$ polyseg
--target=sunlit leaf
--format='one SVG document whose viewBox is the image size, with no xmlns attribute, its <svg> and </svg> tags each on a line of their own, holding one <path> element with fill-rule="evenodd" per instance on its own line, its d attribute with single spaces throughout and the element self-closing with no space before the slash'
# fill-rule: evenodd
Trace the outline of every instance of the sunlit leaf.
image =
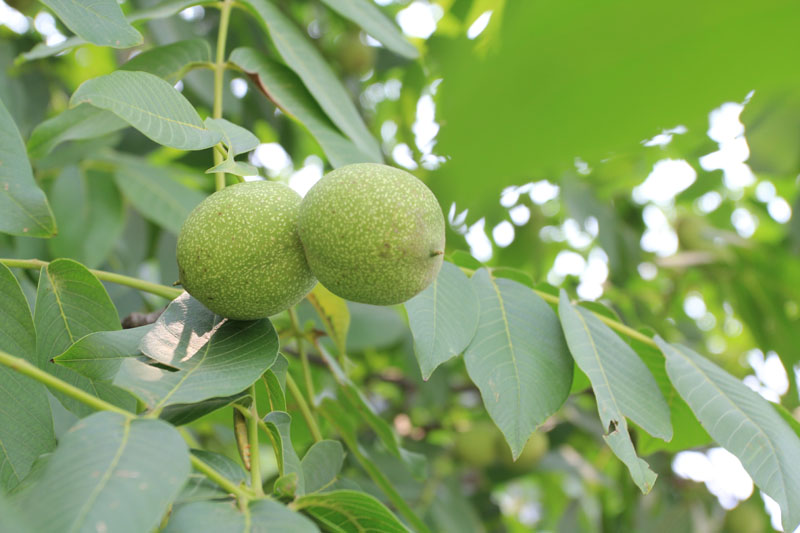
<svg viewBox="0 0 800 533">
<path fill-rule="evenodd" d="M 368 155 L 342 134 L 326 115 L 295 73 L 285 66 L 272 60 L 252 48 L 237 48 L 231 53 L 230 61 L 250 75 L 263 93 L 288 116 L 306 127 L 318 143 L 334 167 L 361 162 L 380 162 L 379 158 Z"/>
<path fill-rule="evenodd" d="M 207 310 L 189 295 L 185 293 L 173 301 L 142 340 L 140 347 L 143 353 L 157 362 L 177 370 L 171 371 L 130 358 L 124 359 L 113 383 L 131 391 L 150 408 L 157 411 L 168 405 L 192 403 L 213 398 L 235 395 L 254 383 L 277 359 L 278 339 L 272 324 L 266 319 L 251 321 L 235 321 L 223 319 Z"/>
<path fill-rule="evenodd" d="M 570 390 L 573 365 L 558 319 L 550 306 L 529 288 L 508 279 L 492 279 L 485 268 L 473 274 L 472 283 L 480 302 L 480 317 L 476 334 L 464 355 L 467 370 L 471 379 L 480 389 L 484 404 L 491 417 L 503 433 L 515 459 L 520 454 L 532 432 L 563 404 Z"/>
<path fill-rule="evenodd" d="M 366 154 L 378 161 L 382 160 L 381 150 L 377 142 L 370 134 L 343 84 L 336 76 L 323 57 L 304 33 L 269 0 L 246 0 L 245 2 L 264 24 L 281 56 L 289 67 L 294 70 L 331 120 Z"/>
<path fill-rule="evenodd" d="M 143 39 L 141 34 L 126 20 L 118 3 L 114 0 L 43 0 L 44 4 L 51 8 L 70 30 L 87 41 L 102 46 L 109 46 L 117 48 L 128 48 L 142 43 Z"/>
<path fill-rule="evenodd" d="M 326 331 L 333 341 L 339 353 L 346 354 L 347 338 L 350 322 L 350 316 L 346 301 L 340 297 L 332 293 L 321 284 L 319 282 L 314 288 L 306 297 L 316 310 L 323 324 Z"/>
<path fill-rule="evenodd" d="M 157 143 L 185 150 L 197 150 L 210 147 L 221 141 L 221 134 L 216 131 L 208 130 L 190 102 L 169 83 L 154 75 L 145 72 L 117 71 L 110 74 L 86 81 L 73 94 L 70 100 L 71 108 L 83 103 L 88 103 L 96 107 L 110 111 Z"/>
<path fill-rule="evenodd" d="M 451 358 L 462 353 L 472 340 L 477 328 L 480 309 L 478 298 L 472 285 L 461 269 L 448 262 L 444 262 L 438 276 L 428 288 L 404 304 L 409 315 L 409 324 L 415 340 L 415 350 L 423 378 L 427 380 L 437 367 Z"/>
<path fill-rule="evenodd" d="M 626 418 L 630 418 L 649 433 L 665 440 L 670 440 L 672 436 L 668 407 L 652 375 L 636 353 L 590 311 L 571 304 L 566 292 L 562 290 L 558 310 L 568 346 L 577 364 L 589 378 L 596 397 L 598 410 L 604 431 L 604 438 L 614 452 L 627 466 L 634 480 L 644 494 L 650 491 L 657 477 L 646 462 L 638 457 L 629 433 Z"/>
<path fill-rule="evenodd" d="M 800 524 L 800 438 L 767 401 L 742 383 L 707 359 L 685 347 L 668 343 L 659 337 L 655 338 L 666 359 L 666 367 L 670 378 L 678 391 L 694 412 L 698 419 L 714 440 L 738 457 L 756 485 L 780 505 L 783 531 L 794 531 Z"/>
</svg>

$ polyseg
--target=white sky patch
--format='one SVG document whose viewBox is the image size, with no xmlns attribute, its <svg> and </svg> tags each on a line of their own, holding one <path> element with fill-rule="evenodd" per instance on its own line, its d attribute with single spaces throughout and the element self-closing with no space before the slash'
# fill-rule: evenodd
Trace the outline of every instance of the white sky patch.
<svg viewBox="0 0 800 533">
<path fill-rule="evenodd" d="M 485 218 L 482 218 L 470 227 L 465 237 L 467 242 L 470 247 L 470 252 L 473 257 L 482 262 L 488 261 L 492 256 L 492 245 L 485 231 Z"/>
<path fill-rule="evenodd" d="M 492 238 L 499 247 L 504 248 L 508 246 L 513 242 L 515 235 L 514 226 L 508 221 L 502 221 L 492 229 Z"/>
<path fill-rule="evenodd" d="M 685 134 L 688 130 L 685 126 L 679 125 L 674 128 L 664 130 L 659 134 L 648 140 L 642 141 L 642 144 L 647 147 L 658 146 L 663 148 L 671 142 L 675 134 Z"/>
<path fill-rule="evenodd" d="M 577 292 L 579 297 L 585 300 L 597 300 L 603 293 L 603 285 L 607 279 L 609 272 L 607 255 L 603 249 L 595 246 L 589 253 L 586 267 L 579 277 L 580 282 L 577 288 Z"/>
<path fill-rule="evenodd" d="M 776 197 L 769 201 L 767 207 L 769 215 L 777 222 L 783 224 L 788 222 L 792 216 L 792 209 L 789 203 L 783 197 Z"/>
<path fill-rule="evenodd" d="M 55 18 L 49 13 L 45 11 L 40 11 L 34 18 L 34 27 L 45 39 L 45 43 L 49 46 L 54 46 L 66 40 L 66 36 L 61 33 L 57 28 Z"/>
<path fill-rule="evenodd" d="M 246 81 L 242 78 L 233 78 L 230 83 L 230 88 L 235 98 L 239 99 L 243 98 L 248 92 L 248 86 Z"/>
<path fill-rule="evenodd" d="M 545 203 L 558 197 L 560 191 L 560 187 L 546 180 L 542 180 L 531 184 L 529 196 L 535 204 L 540 205 L 545 204 Z"/>
<path fill-rule="evenodd" d="M 684 160 L 665 159 L 655 163 L 653 169 L 643 183 L 633 189 L 633 199 L 640 204 L 651 202 L 661 205 L 665 205 L 671 203 L 675 196 L 690 186 L 696 179 L 698 173 Z"/>
<path fill-rule="evenodd" d="M 591 234 L 583 230 L 576 220 L 568 217 L 563 223 L 562 227 L 567 243 L 572 247 L 576 249 L 586 249 L 592 242 L 593 238 Z"/>
<path fill-rule="evenodd" d="M 736 457 L 729 452 L 722 448 L 712 448 L 705 453 L 694 451 L 685 451 L 677 453 L 672 463 L 673 471 L 680 477 L 698 482 L 704 482 L 709 491 L 717 497 L 721 506 L 726 509 L 733 509 L 739 502 L 749 498 L 753 490 L 753 482 Z"/>
<path fill-rule="evenodd" d="M 509 208 L 513 206 L 518 202 L 520 195 L 520 191 L 519 187 L 512 186 L 505 188 L 501 194 L 500 204 L 504 207 Z"/>
<path fill-rule="evenodd" d="M 261 143 L 254 151 L 251 156 L 251 163 L 257 166 L 264 167 L 271 176 L 275 176 L 292 167 L 292 160 L 282 146 L 277 143 Z"/>
<path fill-rule="evenodd" d="M 789 382 L 787 373 L 785 368 L 777 353 L 773 351 L 767 352 L 766 358 L 761 350 L 753 349 L 748 352 L 747 358 L 748 362 L 755 372 L 756 376 L 761 383 L 779 396 L 786 394 L 789 388 Z"/>
<path fill-rule="evenodd" d="M 178 80 L 174 85 L 174 87 L 178 92 L 182 92 L 182 91 L 184 88 L 184 84 L 182 80 Z"/>
<path fill-rule="evenodd" d="M 24 34 L 29 30 L 30 26 L 27 18 L 22 13 L 11 7 L 1 0 L 0 1 L 0 26 L 6 26 L 14 32 L 18 34 Z"/>
<path fill-rule="evenodd" d="M 776 189 L 774 184 L 771 181 L 766 180 L 759 182 L 755 189 L 755 195 L 758 200 L 764 203 L 766 203 L 773 199 L 776 195 Z"/>
<path fill-rule="evenodd" d="M 436 5 L 432 5 L 421 1 L 415 1 L 406 8 L 398 12 L 396 19 L 402 30 L 407 36 L 426 39 L 435 31 L 437 22 L 443 14 L 442 8 Z"/>
<path fill-rule="evenodd" d="M 394 141 L 398 128 L 397 124 L 393 120 L 388 120 L 383 122 L 381 126 L 381 136 L 384 141 L 388 143 Z"/>
<path fill-rule="evenodd" d="M 457 208 L 455 203 L 452 203 L 448 215 L 448 222 L 453 230 L 462 235 L 467 233 L 468 229 L 467 225 L 465 224 L 468 213 L 468 209 L 466 209 L 460 213 L 457 212 Z"/>
<path fill-rule="evenodd" d="M 203 6 L 196 5 L 185 9 L 178 14 L 183 20 L 190 21 L 199 20 L 203 18 L 205 13 Z"/>
<path fill-rule="evenodd" d="M 722 202 L 722 197 L 718 191 L 709 191 L 696 200 L 696 206 L 699 211 L 704 214 L 712 212 L 720 206 Z"/>
<path fill-rule="evenodd" d="M 483 13 L 479 16 L 476 19 L 470 26 L 467 31 L 466 36 L 471 40 L 476 38 L 485 30 L 489 23 L 492 15 L 492 10 L 488 10 Z"/>
<path fill-rule="evenodd" d="M 554 262 L 553 269 L 557 275 L 564 277 L 568 275 L 578 276 L 583 272 L 586 267 L 586 261 L 583 256 L 573 251 L 563 250 L 558 253 Z"/>
<path fill-rule="evenodd" d="M 752 171 L 744 162 L 750 157 L 749 149 L 744 135 L 745 129 L 740 119 L 740 115 L 750 97 L 749 94 L 743 103 L 735 103 L 729 102 L 712 111 L 709 116 L 710 127 L 707 133 L 710 138 L 718 143 L 719 150 L 701 157 L 699 161 L 702 168 L 708 171 L 720 169 L 724 172 L 724 185 L 731 190 L 739 190 L 754 183 L 756 179 Z"/>
<path fill-rule="evenodd" d="M 637 266 L 637 270 L 640 276 L 643 279 L 648 281 L 653 279 L 657 276 L 658 272 L 656 265 L 650 262 L 642 262 Z"/>
<path fill-rule="evenodd" d="M 513 207 L 509 210 L 509 215 L 512 221 L 515 225 L 520 226 L 525 225 L 529 221 L 531 212 L 527 206 L 521 204 Z"/>
<path fill-rule="evenodd" d="M 647 227 L 642 237 L 640 242 L 642 249 L 648 252 L 653 252 L 662 257 L 672 255 L 677 251 L 679 243 L 677 235 L 670 225 L 669 221 L 663 211 L 657 206 L 650 204 L 645 207 L 643 211 L 643 219 Z"/>
<path fill-rule="evenodd" d="M 696 292 L 692 292 L 684 299 L 683 308 L 686 315 L 693 319 L 698 320 L 706 314 L 707 308 L 702 296 Z"/>
<path fill-rule="evenodd" d="M 423 154 L 431 154 L 435 143 L 435 138 L 439 131 L 439 125 L 435 120 L 435 105 L 431 94 L 423 94 L 417 102 L 416 115 L 416 120 L 411 129 L 415 135 L 415 144 Z"/>
<path fill-rule="evenodd" d="M 409 146 L 404 143 L 402 143 L 395 146 L 392 151 L 392 159 L 400 165 L 409 170 L 414 170 L 418 168 L 418 164 L 414 161 L 412 152 Z"/>
<path fill-rule="evenodd" d="M 323 163 L 321 159 L 314 155 L 310 155 L 304 161 L 304 166 L 292 174 L 289 179 L 289 186 L 299 194 L 304 197 L 311 187 L 319 181 L 323 174 Z"/>
<path fill-rule="evenodd" d="M 739 235 L 745 238 L 752 236 L 756 229 L 758 224 L 757 218 L 750 211 L 743 207 L 739 207 L 734 210 L 731 216 L 731 222 Z"/>
</svg>

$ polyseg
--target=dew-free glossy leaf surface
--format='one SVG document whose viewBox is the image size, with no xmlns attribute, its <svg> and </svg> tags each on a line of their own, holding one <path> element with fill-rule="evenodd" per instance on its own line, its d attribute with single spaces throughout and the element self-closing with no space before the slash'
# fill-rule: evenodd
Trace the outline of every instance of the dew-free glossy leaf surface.
<svg viewBox="0 0 800 533">
<path fill-rule="evenodd" d="M 343 134 L 331 121 L 303 84 L 302 80 L 291 70 L 284 65 L 274 61 L 252 48 L 237 48 L 231 53 L 230 61 L 249 74 L 262 92 L 279 108 L 288 116 L 303 125 L 317 141 L 333 167 L 362 162 L 380 162 L 380 160 L 362 150 Z"/>
<path fill-rule="evenodd" d="M 51 450 L 56 445 L 50 405 L 43 385 L 2 365 L 0 369 L 0 438 L 0 494 L 11 490 L 27 475 L 33 463 L 38 456 Z M 5 265 L 0 264 L 0 342 L 0 350 L 29 361 L 35 361 L 36 340 L 33 321 L 27 301 L 15 277 Z"/>
<path fill-rule="evenodd" d="M 273 532 L 290 533 L 316 533 L 320 531 L 313 522 L 301 514 L 296 512 L 273 500 L 258 500 L 250 503 L 245 514 L 241 512 L 233 503 L 223 502 L 197 502 L 179 506 L 171 517 L 164 533 L 183 533 L 189 531 L 212 531 L 216 533 L 269 533 Z"/>
<path fill-rule="evenodd" d="M 478 298 L 472 284 L 460 268 L 448 262 L 444 262 L 438 276 L 430 286 L 404 304 L 408 313 L 409 323 L 415 342 L 415 351 L 423 377 L 426 381 L 437 367 L 451 358 L 463 352 L 473 338 L 477 328 L 480 311 Z"/>
<path fill-rule="evenodd" d="M 190 403 L 237 394 L 254 382 L 273 364 L 277 357 L 278 337 L 269 320 L 243 321 L 225 320 L 204 308 L 186 292 L 173 302 L 141 341 L 140 348 L 144 354 L 158 362 L 176 369 L 176 371 L 167 370 L 130 358 L 123 361 L 114 383 L 134 393 L 150 408 L 157 410 L 169 405 Z"/>
<path fill-rule="evenodd" d="M 32 171 L 20 133 L 4 103 L 0 99 L 0 232 L 35 237 L 48 237 L 56 233 L 56 224 L 45 195 L 35 182 Z"/>
<path fill-rule="evenodd" d="M 149 72 L 173 84 L 181 79 L 186 72 L 197 64 L 211 61 L 211 49 L 207 41 L 203 39 L 189 39 L 151 48 L 139 54 L 120 66 L 120 70 Z"/>
<path fill-rule="evenodd" d="M 63 353 L 55 358 L 55 362 L 73 370 L 93 380 L 110 382 L 114 377 L 124 359 L 141 355 L 139 345 L 143 337 L 152 329 L 151 325 L 115 331 L 104 331 L 92 333 L 83 337 L 70 347 Z"/>
<path fill-rule="evenodd" d="M 304 33 L 269 0 L 248 0 L 244 3 L 251 8 L 265 25 L 276 47 L 288 66 L 294 70 L 331 120 L 366 154 L 378 161 L 382 160 L 381 150 L 377 142 L 370 134 L 343 84 L 336 76 L 326 61 Z"/>
<path fill-rule="evenodd" d="M 88 103 L 96 107 L 110 111 L 157 143 L 175 148 L 187 150 L 198 150 L 212 146 L 221 140 L 221 133 L 206 128 L 197 112 L 189 101 L 169 83 L 151 73 L 134 71 L 116 71 L 110 74 L 89 80 L 80 85 L 70 99 L 70 105 L 74 107 L 82 103 Z"/>
<path fill-rule="evenodd" d="M 60 143 L 71 140 L 79 140 L 100 137 L 128 126 L 126 122 L 111 112 L 102 110 L 88 104 L 82 104 L 75 107 L 69 108 L 36 126 L 29 139 L 27 146 L 30 157 L 37 159 L 45 156 Z"/>
<path fill-rule="evenodd" d="M 41 479 L 29 492 L 21 503 L 21 509 L 40 533 L 75 531 L 94 533 L 98 531 L 141 533 L 155 528 L 190 474 L 189 452 L 184 440 L 175 429 L 163 421 L 132 419 L 116 413 L 100 412 L 83 419 L 65 434 L 46 466 Z"/>
<path fill-rule="evenodd" d="M 467 371 L 471 379 L 480 389 L 484 404 L 492 419 L 504 435 L 515 458 L 520 454 L 532 432 L 562 405 L 569 393 L 572 377 L 573 364 L 557 317 L 550 307 L 528 287 L 507 279 L 492 279 L 485 268 L 473 274 L 472 283 L 480 301 L 480 315 L 477 332 L 464 354 Z"/>
<path fill-rule="evenodd" d="M 118 3 L 114 0 L 43 0 L 43 3 L 53 10 L 58 17 L 73 32 L 87 41 L 102 46 L 110 46 L 116 48 L 128 48 L 142 43 L 143 39 L 141 34 L 126 20 Z"/>
<path fill-rule="evenodd" d="M 279 353 L 274 364 L 270 368 L 264 375 L 263 378 L 268 393 L 270 406 L 270 411 L 286 411 L 286 400 L 285 396 L 286 380 L 286 374 L 288 370 L 288 361 L 284 355 Z"/>
<path fill-rule="evenodd" d="M 306 495 L 296 500 L 295 504 L 297 508 L 303 510 L 323 525 L 326 530 L 344 533 L 359 533 L 371 531 L 386 533 L 407 533 L 408 529 L 376 498 L 366 493 L 349 490 L 337 490 L 329 492 Z"/>
<path fill-rule="evenodd" d="M 738 457 L 745 469 L 758 487 L 780 505 L 784 531 L 792 531 L 800 525 L 800 438 L 778 413 L 769 402 L 713 363 L 695 352 L 683 346 L 668 343 L 659 337 L 655 339 L 666 358 L 666 370 L 675 387 L 714 440 Z"/>
<path fill-rule="evenodd" d="M 652 435 L 667 440 L 671 440 L 672 434 L 668 407 L 651 373 L 635 352 L 589 310 L 571 304 L 566 293 L 562 289 L 558 309 L 561 322 L 570 351 L 577 364 L 587 376 L 592 384 L 602 425 L 604 429 L 604 438 L 614 452 L 627 466 L 635 482 L 644 494 L 650 491 L 657 476 L 645 461 L 638 457 L 629 433 L 626 417 L 631 419 Z"/>
</svg>

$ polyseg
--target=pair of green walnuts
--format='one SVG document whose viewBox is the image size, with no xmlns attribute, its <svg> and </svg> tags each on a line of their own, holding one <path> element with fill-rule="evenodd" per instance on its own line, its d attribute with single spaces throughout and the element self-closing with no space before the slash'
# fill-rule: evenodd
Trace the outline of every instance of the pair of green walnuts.
<svg viewBox="0 0 800 533">
<path fill-rule="evenodd" d="M 378 305 L 391 305 L 406 301 L 427 287 L 436 276 L 442 264 L 445 241 L 444 217 L 435 196 L 422 182 L 407 172 L 384 165 L 366 163 L 345 166 L 328 173 L 302 198 L 285 184 L 262 181 L 241 183 L 212 194 L 191 212 L 180 231 L 177 244 L 177 259 L 181 283 L 185 290 L 215 313 L 231 319 L 250 320 L 274 315 L 298 303 L 319 281 L 331 292 L 347 300 Z"/>
</svg>

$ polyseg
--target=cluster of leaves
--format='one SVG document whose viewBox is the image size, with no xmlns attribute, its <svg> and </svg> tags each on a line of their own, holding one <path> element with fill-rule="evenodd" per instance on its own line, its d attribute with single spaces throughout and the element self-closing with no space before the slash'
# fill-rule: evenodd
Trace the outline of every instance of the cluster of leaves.
<svg viewBox="0 0 800 533">
<path fill-rule="evenodd" d="M 737 344 L 777 350 L 788 368 L 798 362 L 794 336 L 798 323 L 797 231 L 792 234 L 766 222 L 748 243 L 730 236 L 730 213 L 737 205 L 764 211 L 750 190 L 704 218 L 691 210 L 698 196 L 719 188 L 702 178 L 678 197 L 681 253 L 704 261 L 660 265 L 659 277 L 647 284 L 638 277 L 641 208 L 628 195 L 657 158 L 697 156 L 710 150 L 700 130 L 708 110 L 726 99 L 741 100 L 752 87 L 723 49 L 705 47 L 707 20 L 684 16 L 690 4 L 669 9 L 674 24 L 665 24 L 663 8 L 582 5 L 577 21 L 571 7 L 547 3 L 455 2 L 428 43 L 409 44 L 379 8 L 365 0 L 283 5 L 271 1 L 134 3 L 126 15 L 114 1 L 63 3 L 44 2 L 73 34 L 58 45 L 34 44 L 28 35 L 0 41 L 0 221 L 0 256 L 51 260 L 4 260 L 0 275 L 0 396 L 0 530 L 56 531 L 85 528 L 115 531 L 256 530 L 264 524 L 282 530 L 479 531 L 502 519 L 489 501 L 505 483 L 526 475 L 535 497 L 549 505 L 544 521 L 551 529 L 633 529 L 653 518 L 674 526 L 670 495 L 662 505 L 645 506 L 628 491 L 630 477 L 642 492 L 659 492 L 655 471 L 671 482 L 665 454 L 716 442 L 737 455 L 760 489 L 779 503 L 787 531 L 800 523 L 799 425 L 781 406 L 768 403 L 727 372 L 741 373 L 734 360 L 720 360 L 726 371 L 692 350 L 624 325 L 614 311 L 592 303 L 574 304 L 554 287 L 530 280 L 543 278 L 563 244 L 539 240 L 541 228 L 571 218 L 599 220 L 599 242 L 608 254 L 612 283 L 608 295 L 631 324 L 655 327 L 668 338 L 704 339 L 696 325 L 673 322 L 690 287 L 721 307 L 731 299 L 748 332 Z M 496 221 L 508 215 L 495 201 L 499 189 L 533 173 L 564 173 L 556 216 L 537 209 L 512 246 L 499 250 L 490 269 L 457 250 L 464 241 L 455 231 L 448 236 L 449 258 L 434 285 L 405 305 L 405 312 L 346 303 L 319 287 L 293 313 L 253 322 L 222 321 L 170 285 L 176 278 L 173 246 L 183 219 L 211 188 L 210 172 L 230 181 L 262 171 L 237 158 L 264 142 L 279 140 L 297 161 L 314 154 L 332 165 L 379 160 L 402 140 L 424 161 L 414 138 L 415 103 L 421 95 L 435 93 L 444 126 L 437 149 L 452 159 L 427 177 L 444 206 L 454 202 Z M 743 5 L 727 12 L 724 35 L 757 70 L 758 97 L 786 87 L 796 74 L 772 51 L 793 40 L 791 7 L 776 1 L 771 9 Z M 751 110 L 754 167 L 790 198 L 799 160 L 771 147 L 777 131 L 791 140 L 783 113 L 791 98 L 775 109 L 763 103 Z M 473 465 L 468 448 L 480 448 L 481 411 L 471 406 L 479 397 L 507 443 Z M 712 83 L 656 83 L 676 65 L 692 71 L 713 58 L 727 69 Z M 659 127 L 687 123 L 691 134 L 665 149 L 630 147 Z M 402 80 L 401 97 L 354 103 L 353 88 Z M 553 449 L 533 472 L 509 462 L 526 456 L 535 434 Z M 120 330 L 120 317 L 168 305 L 155 324 Z M 686 40 L 654 58 L 648 45 L 679 25 Z M 485 9 L 495 11 L 481 40 L 466 40 L 463 32 Z M 220 15 L 189 23 L 174 15 L 199 4 L 222 9 Z M 549 50 L 551 41 L 576 44 L 528 63 L 520 65 L 518 50 Z M 252 90 L 237 100 L 226 87 L 233 76 L 247 77 Z M 576 154 L 592 163 L 588 178 L 567 171 Z M 378 126 L 389 119 L 398 129 L 382 147 L 376 140 Z M 377 53 L 357 40 L 361 29 L 384 44 Z M 624 41 L 602 38 L 616 28 L 635 29 Z M 737 38 L 761 27 L 758 48 Z M 274 454 L 250 448 L 266 435 Z M 420 49 L 430 61 L 414 63 Z"/>
</svg>

